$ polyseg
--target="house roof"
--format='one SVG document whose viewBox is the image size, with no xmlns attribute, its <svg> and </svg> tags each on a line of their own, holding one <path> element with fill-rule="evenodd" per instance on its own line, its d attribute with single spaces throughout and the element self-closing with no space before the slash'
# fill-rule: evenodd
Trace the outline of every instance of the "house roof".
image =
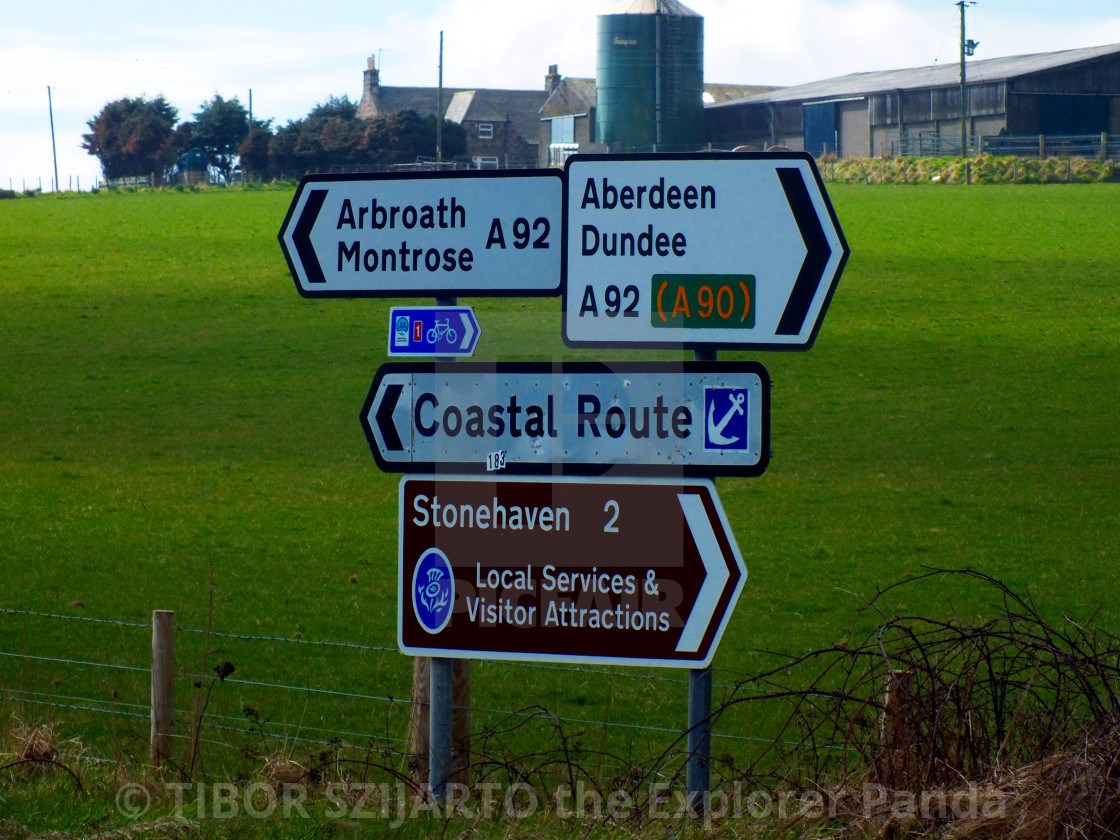
<svg viewBox="0 0 1120 840">
<path fill-rule="evenodd" d="M 488 101 L 486 96 L 477 91 L 460 91 L 453 96 L 445 114 L 446 119 L 460 124 L 467 120 L 476 121 L 497 122 L 504 121 L 505 116 L 497 111 Z"/>
<path fill-rule="evenodd" d="M 824 100 L 867 95 L 892 91 L 944 87 L 959 85 L 959 63 L 953 62 L 917 68 L 857 73 L 777 90 L 740 99 L 708 105 L 713 108 L 733 104 Z M 996 83 L 1039 72 L 1088 61 L 1120 53 L 1120 43 L 1103 46 L 972 61 L 967 65 L 967 77 L 970 84 Z"/>
<path fill-rule="evenodd" d="M 503 122 L 507 120 L 527 143 L 539 143 L 539 113 L 549 95 L 547 91 L 488 90 L 460 91 L 453 97 L 445 115 L 447 119 L 460 123 L 465 121 L 482 122 Z"/>
<path fill-rule="evenodd" d="M 455 88 L 443 88 L 444 118 L 460 123 L 464 121 L 503 122 L 508 120 L 524 140 L 530 143 L 539 142 L 539 110 L 549 96 L 548 91 L 492 90 L 474 90 Z M 357 117 L 367 119 L 384 116 L 399 110 L 414 110 L 423 115 L 436 115 L 439 88 L 423 88 L 379 86 L 373 96 L 363 96 Z"/>
<path fill-rule="evenodd" d="M 433 87 L 400 87 L 382 86 L 377 88 L 377 95 L 371 98 L 364 95 L 357 114 L 358 118 L 369 119 L 385 116 L 400 110 L 413 110 L 424 116 L 434 116 L 437 112 L 437 102 L 440 89 Z M 462 89 L 444 88 L 442 94 L 445 109 L 455 94 Z"/>
<path fill-rule="evenodd" d="M 589 113 L 595 102 L 596 93 L 595 80 L 586 78 L 574 78 L 568 77 L 563 79 L 549 95 L 546 101 L 539 111 L 539 118 L 547 118 Z"/>
</svg>

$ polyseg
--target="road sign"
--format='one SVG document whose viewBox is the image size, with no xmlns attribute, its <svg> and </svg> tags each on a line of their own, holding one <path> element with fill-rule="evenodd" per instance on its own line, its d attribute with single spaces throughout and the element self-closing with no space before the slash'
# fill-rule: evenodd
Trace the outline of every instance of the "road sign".
<svg viewBox="0 0 1120 840">
<path fill-rule="evenodd" d="M 594 475 L 608 473 L 709 476 L 722 475 L 754 476 L 763 473 L 769 461 L 770 380 L 766 369 L 757 362 L 500 363 L 446 363 L 385 363 L 377 372 L 361 414 L 362 424 L 379 467 L 384 471 L 477 473 L 500 468 L 511 474 Z"/>
<path fill-rule="evenodd" d="M 401 650 L 411 655 L 702 668 L 710 663 L 746 578 L 746 570 L 712 482 L 699 480 L 487 479 L 405 476 L 400 484 L 398 639 Z"/>
<path fill-rule="evenodd" d="M 801 153 L 748 154 L 572 156 L 566 162 L 565 207 L 567 264 L 564 291 L 564 340 L 572 346 L 748 346 L 770 350 L 807 348 L 813 343 L 849 251 L 811 156 Z"/>
<path fill-rule="evenodd" d="M 390 311 L 390 326 L 388 351 L 390 356 L 444 356 L 467 357 L 473 355 L 480 333 L 480 328 L 472 308 L 468 306 L 450 307 L 392 307 Z"/>
<path fill-rule="evenodd" d="M 307 176 L 301 181 L 278 236 L 299 293 L 309 297 L 426 296 L 470 294 L 475 295 L 557 295 L 563 271 L 562 214 L 562 173 L 556 170 L 524 170 Z"/>
</svg>

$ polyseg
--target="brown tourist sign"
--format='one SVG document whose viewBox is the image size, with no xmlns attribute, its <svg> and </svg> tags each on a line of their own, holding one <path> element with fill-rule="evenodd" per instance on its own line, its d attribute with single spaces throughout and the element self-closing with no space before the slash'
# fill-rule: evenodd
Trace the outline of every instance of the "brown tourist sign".
<svg viewBox="0 0 1120 840">
<path fill-rule="evenodd" d="M 712 483 L 706 480 L 482 478 L 405 475 L 400 486 L 398 642 L 402 651 L 410 655 L 703 668 L 710 663 L 746 577 L 746 570 Z"/>
</svg>

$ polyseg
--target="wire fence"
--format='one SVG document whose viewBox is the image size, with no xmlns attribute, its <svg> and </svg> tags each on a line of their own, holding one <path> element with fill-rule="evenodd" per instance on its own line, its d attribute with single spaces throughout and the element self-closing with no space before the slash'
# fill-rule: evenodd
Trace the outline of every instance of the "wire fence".
<svg viewBox="0 0 1120 840">
<path fill-rule="evenodd" d="M 978 571 L 934 569 L 886 588 L 865 604 L 849 639 L 828 648 L 783 656 L 747 675 L 721 670 L 713 713 L 713 793 L 812 792 L 858 816 L 857 827 L 896 815 L 867 812 L 866 792 L 986 798 L 1004 805 L 986 831 L 959 836 L 1007 836 L 1045 812 L 1049 836 L 1113 836 L 1120 783 L 1113 772 L 1120 747 L 1120 637 L 1066 617 L 1052 623 L 1030 600 Z M 174 751 L 185 778 L 262 779 L 270 785 L 294 778 L 304 782 L 395 783 L 416 790 L 409 722 L 410 661 L 392 649 L 345 640 L 302 639 L 184 627 L 176 634 L 178 673 Z M 470 782 L 545 791 L 584 789 L 625 793 L 639 811 L 650 811 L 667 789 L 682 795 L 683 732 L 673 723 L 684 718 L 672 700 L 685 680 L 635 669 L 478 662 L 471 702 Z M 102 761 L 141 760 L 147 744 L 147 623 L 0 608 L 0 701 L 5 721 L 50 721 L 61 738 L 78 733 L 92 742 L 81 754 Z M 920 587 L 948 574 L 993 593 L 991 619 L 966 621 L 887 615 L 878 600 L 903 587 Z M 943 832 L 945 813 L 921 813 L 921 828 Z M 528 686 L 524 705 L 491 701 L 511 697 Z M 265 769 L 278 767 L 290 775 L 270 777 Z M 557 681 L 570 689 L 552 696 Z"/>
<path fill-rule="evenodd" d="M 376 755 L 384 767 L 402 775 L 416 765 L 410 722 L 412 707 L 411 662 L 392 647 L 334 639 L 313 639 L 190 627 L 175 628 L 175 751 L 178 756 L 197 754 L 200 773 L 243 774 L 270 756 L 303 754 Z M 596 785 L 632 775 L 639 766 L 658 776 L 679 777 L 687 756 L 684 741 L 686 677 L 641 669 L 516 662 L 477 662 L 470 704 L 472 757 L 481 767 L 503 767 L 529 756 L 549 756 L 553 765 L 559 752 L 579 753 L 581 771 Z M 61 733 L 80 736 L 84 749 L 102 759 L 144 761 L 151 744 L 151 623 L 5 607 L 0 609 L 0 694 L 5 719 L 51 722 Z M 752 744 L 769 745 L 772 739 L 729 728 L 713 731 L 713 749 L 742 761 Z M 717 678 L 714 689 L 730 696 L 738 684 Z M 512 695 L 524 705 L 508 704 Z"/>
</svg>

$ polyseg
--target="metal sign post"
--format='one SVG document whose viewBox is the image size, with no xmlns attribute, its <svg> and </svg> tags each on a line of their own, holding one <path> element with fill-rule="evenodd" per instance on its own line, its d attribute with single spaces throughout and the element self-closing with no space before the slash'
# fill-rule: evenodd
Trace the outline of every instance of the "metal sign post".
<svg viewBox="0 0 1120 840">
<path fill-rule="evenodd" d="M 451 775 L 452 762 L 453 718 L 452 712 L 454 703 L 453 680 L 454 660 L 450 658 L 437 656 L 431 658 L 429 672 L 429 722 L 429 786 L 436 801 L 443 802 L 446 798 L 447 782 Z M 454 296 L 445 295 L 436 297 L 436 306 L 450 308 L 457 306 L 457 300 Z"/>
<path fill-rule="evenodd" d="M 706 812 L 710 787 L 712 686 L 713 679 L 712 669 L 707 667 L 690 670 L 688 683 L 687 738 L 686 790 L 689 810 L 695 816 L 701 816 Z M 715 350 L 699 349 L 694 352 L 694 359 L 698 362 L 715 363 L 717 354 Z"/>
<path fill-rule="evenodd" d="M 770 458 L 770 378 L 761 363 L 715 361 L 719 347 L 803 351 L 813 343 L 850 252 L 811 156 L 803 154 L 575 155 L 558 171 L 309 176 L 301 181 L 278 236 L 298 292 L 305 297 L 436 297 L 436 306 L 393 309 L 388 353 L 434 357 L 432 363 L 389 363 L 378 369 L 360 417 L 375 460 L 383 471 L 409 473 L 400 480 L 398 643 L 404 653 L 431 660 L 424 686 L 414 670 L 414 705 L 428 691 L 428 783 L 435 799 L 445 800 L 453 765 L 453 716 L 456 664 L 476 658 L 689 668 L 687 803 L 693 815 L 707 812 L 710 783 L 712 659 L 745 581 L 746 569 L 712 481 L 715 476 L 758 476 Z M 692 363 L 446 363 L 473 353 L 480 329 L 472 309 L 457 306 L 457 295 L 546 296 L 563 294 L 562 338 L 573 347 L 694 347 Z"/>
</svg>

